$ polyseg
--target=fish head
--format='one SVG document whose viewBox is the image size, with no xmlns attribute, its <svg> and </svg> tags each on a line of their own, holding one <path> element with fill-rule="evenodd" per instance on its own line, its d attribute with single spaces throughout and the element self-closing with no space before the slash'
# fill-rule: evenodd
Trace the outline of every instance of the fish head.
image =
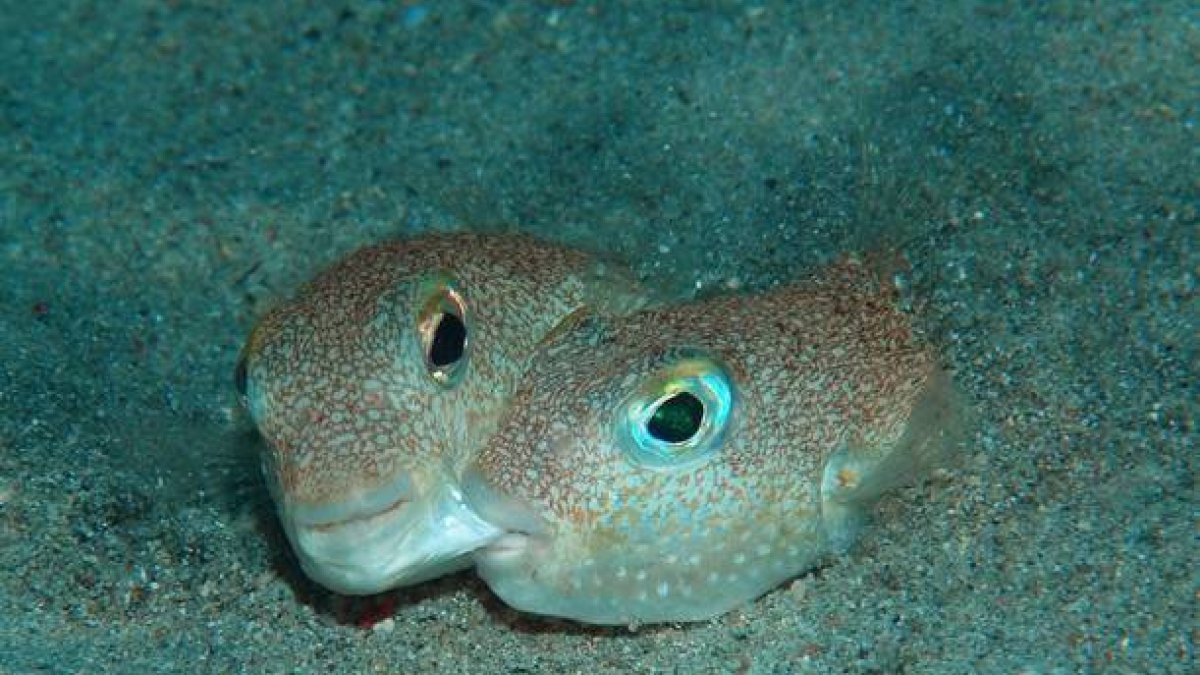
<svg viewBox="0 0 1200 675">
<path fill-rule="evenodd" d="M 236 375 L 241 398 L 266 442 L 261 463 L 284 529 L 305 573 L 323 585 L 341 593 L 368 594 L 430 578 L 469 565 L 467 553 L 497 533 L 463 506 L 458 478 L 463 466 L 496 425 L 535 345 L 556 325 L 590 299 L 576 272 L 587 264 L 582 255 L 519 237 L 460 235 L 428 238 L 366 248 L 345 258 L 307 285 L 296 298 L 270 312 L 250 334 Z"/>
<path fill-rule="evenodd" d="M 767 425 L 760 391 L 746 385 L 745 374 L 713 345 L 646 343 L 628 337 L 600 348 L 585 328 L 545 351 L 516 398 L 512 418 L 498 431 L 463 479 L 467 501 L 478 515 L 508 532 L 475 554 L 480 575 L 503 600 L 519 609 L 592 623 L 617 624 L 698 619 L 717 613 L 778 583 L 779 571 L 787 562 L 787 536 L 812 537 L 811 494 L 788 478 L 797 467 L 784 467 L 784 454 L 746 452 L 757 447 L 779 451 L 759 432 Z M 793 555 L 803 555 L 802 543 L 792 542 Z"/>
<path fill-rule="evenodd" d="M 906 422 L 934 372 L 929 352 L 914 342 L 902 315 L 851 288 L 833 290 L 819 286 L 776 291 L 759 298 L 736 297 L 653 311 L 618 320 L 590 320 L 548 342 L 530 368 L 506 416 L 464 476 L 463 490 L 472 510 L 507 532 L 474 554 L 480 575 L 503 600 L 519 609 L 592 623 L 615 624 L 703 620 L 751 599 L 808 568 L 853 537 L 862 505 L 855 491 L 887 480 L 873 476 L 904 435 Z"/>
</svg>

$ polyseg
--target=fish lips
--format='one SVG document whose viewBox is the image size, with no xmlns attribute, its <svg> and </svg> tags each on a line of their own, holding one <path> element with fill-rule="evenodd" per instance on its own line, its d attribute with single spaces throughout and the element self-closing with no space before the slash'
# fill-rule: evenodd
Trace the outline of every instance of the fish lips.
<svg viewBox="0 0 1200 675">
<path fill-rule="evenodd" d="M 491 542 L 503 534 L 503 530 L 481 519 L 466 505 L 456 484 L 448 480 L 431 481 L 432 490 L 415 490 L 411 477 L 406 474 L 387 485 L 351 499 L 317 506 L 281 503 L 280 517 L 289 540 L 306 575 L 326 588 L 342 594 L 366 595 L 427 580 L 468 567 L 472 551 Z"/>
<path fill-rule="evenodd" d="M 476 468 L 471 467 L 463 474 L 462 489 L 465 502 L 476 516 L 504 532 L 489 543 L 476 551 L 475 557 L 481 572 L 486 577 L 489 568 L 519 566 L 522 559 L 532 553 L 532 549 L 540 544 L 544 545 L 551 535 L 551 526 L 531 505 L 496 488 Z"/>
</svg>

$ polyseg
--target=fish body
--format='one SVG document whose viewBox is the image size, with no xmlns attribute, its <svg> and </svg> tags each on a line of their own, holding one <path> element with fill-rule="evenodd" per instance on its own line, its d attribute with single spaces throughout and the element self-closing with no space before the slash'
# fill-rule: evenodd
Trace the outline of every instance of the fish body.
<svg viewBox="0 0 1200 675">
<path fill-rule="evenodd" d="M 939 464 L 953 441 L 958 400 L 932 349 L 915 335 L 908 316 L 895 308 L 892 296 L 856 261 L 846 260 L 807 282 L 752 296 L 732 296 L 641 312 L 624 318 L 588 317 L 548 339 L 514 396 L 512 406 L 464 476 L 466 502 L 477 515 L 507 532 L 475 553 L 479 574 L 500 598 L 517 609 L 602 625 L 705 620 L 759 595 L 852 543 L 869 507 L 885 491 Z"/>
<path fill-rule="evenodd" d="M 458 479 L 464 466 L 494 429 L 538 343 L 564 319 L 581 310 L 623 312 L 640 305 L 639 291 L 624 271 L 568 249 L 521 236 L 456 234 L 428 236 L 368 247 L 351 254 L 320 274 L 292 299 L 269 312 L 248 337 L 236 375 L 242 400 L 266 442 L 261 464 L 285 532 L 305 573 L 322 585 L 341 593 L 366 594 L 428 579 L 470 564 L 466 554 L 497 533 L 463 505 Z"/>
</svg>

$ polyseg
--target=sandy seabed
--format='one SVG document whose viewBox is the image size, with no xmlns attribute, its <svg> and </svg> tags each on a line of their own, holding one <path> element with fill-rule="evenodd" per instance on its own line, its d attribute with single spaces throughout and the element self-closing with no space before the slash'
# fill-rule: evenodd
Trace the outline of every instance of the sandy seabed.
<svg viewBox="0 0 1200 675">
<path fill-rule="evenodd" d="M 798 673 L 1188 673 L 1197 670 L 1197 458 L 1200 160 L 1200 13 L 1192 2 L 1003 3 L 627 2 L 88 2 L 6 3 L 0 14 L 0 658 L 0 673 L 189 673 Z M 237 407 L 230 377 L 240 344 L 255 319 L 325 263 L 362 244 L 426 231 L 520 230 L 614 257 L 680 299 L 733 287 L 751 291 L 797 278 L 845 250 L 900 249 L 909 257 L 922 326 L 937 343 L 978 415 L 966 452 L 953 472 L 885 499 L 864 539 L 844 557 L 728 615 L 700 624 L 605 630 L 521 615 L 506 608 L 469 572 L 367 601 L 337 598 L 304 581 L 291 562 L 256 467 L 257 440 Z"/>
</svg>

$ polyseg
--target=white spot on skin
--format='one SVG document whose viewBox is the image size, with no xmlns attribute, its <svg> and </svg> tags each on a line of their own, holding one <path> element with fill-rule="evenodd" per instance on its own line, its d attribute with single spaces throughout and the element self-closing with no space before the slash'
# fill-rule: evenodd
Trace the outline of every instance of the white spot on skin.
<svg viewBox="0 0 1200 675">
<path fill-rule="evenodd" d="M 660 598 L 666 598 L 669 593 L 669 582 L 663 581 L 658 584 L 656 589 L 657 593 Z"/>
</svg>

